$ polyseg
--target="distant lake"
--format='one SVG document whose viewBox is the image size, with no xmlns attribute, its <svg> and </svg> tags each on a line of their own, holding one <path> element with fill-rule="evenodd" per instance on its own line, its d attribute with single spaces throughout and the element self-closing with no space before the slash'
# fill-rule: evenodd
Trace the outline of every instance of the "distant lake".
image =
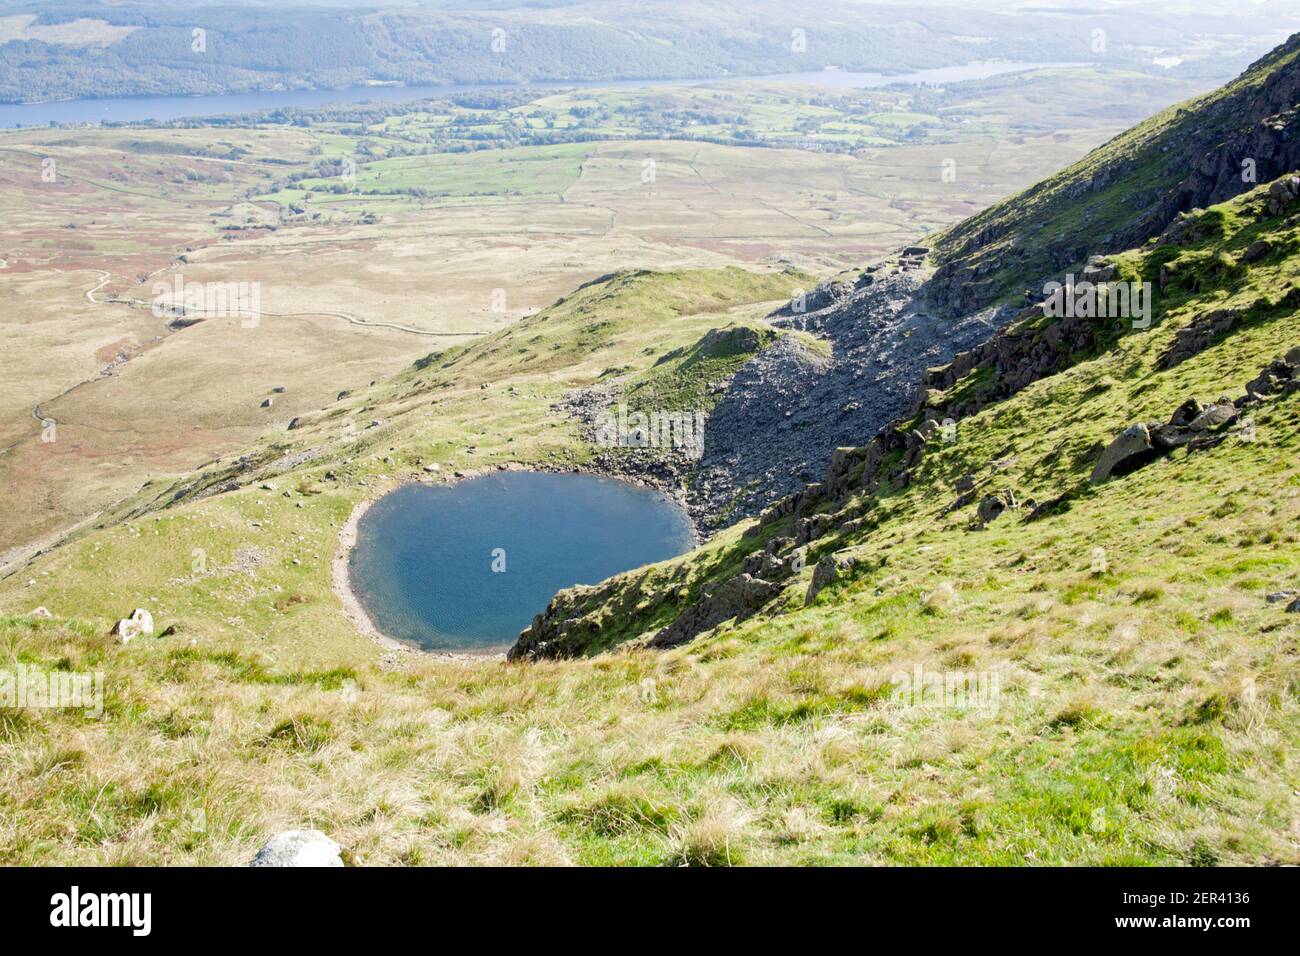
<svg viewBox="0 0 1300 956">
<path fill-rule="evenodd" d="M 196 96 L 149 96 L 88 99 L 29 104 L 0 104 L 0 128 L 61 123 L 162 121 L 242 113 L 281 108 L 308 108 L 331 104 L 405 102 L 473 91 L 531 89 L 542 91 L 571 88 L 652 87 L 709 84 L 721 82 L 809 85 L 840 89 L 880 87 L 894 83 L 950 83 L 1039 68 L 1082 64 L 1016 62 L 984 62 L 893 75 L 829 70 L 761 76 L 723 77 L 702 80 L 564 81 L 521 85 L 391 86 L 368 86 L 337 90 L 287 90 Z"/>
<path fill-rule="evenodd" d="M 527 472 L 497 472 L 449 485 L 408 484 L 378 500 L 362 518 L 350 563 L 351 586 L 381 632 L 431 650 L 490 651 L 506 649 L 558 591 L 575 584 L 594 584 L 614 574 L 676 556 L 695 545 L 689 519 L 675 502 L 659 492 L 621 481 L 588 475 Z"/>
</svg>

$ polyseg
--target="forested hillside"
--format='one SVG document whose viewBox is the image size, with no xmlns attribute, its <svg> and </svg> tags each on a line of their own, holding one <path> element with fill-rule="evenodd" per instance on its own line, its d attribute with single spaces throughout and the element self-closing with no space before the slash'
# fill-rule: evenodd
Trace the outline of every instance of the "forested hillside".
<svg viewBox="0 0 1300 956">
<path fill-rule="evenodd" d="M 504 4 L 400 8 L 301 5 L 102 3 L 81 0 L 38 2 L 0 3 L 0 101 L 18 101 L 151 94 L 195 94 L 272 89 L 337 88 L 368 83 L 516 83 L 526 81 L 704 77 L 777 73 L 834 68 L 891 73 L 981 60 L 1099 62 L 1163 72 L 1151 59 L 1161 49 L 1181 51 L 1178 74 L 1220 76 L 1263 42 L 1258 36 L 1242 35 L 1228 45 L 1193 43 L 1198 28 L 1223 33 L 1223 25 L 1115 10 L 1102 17 L 1028 12 L 1013 16 L 944 7 L 867 6 L 837 1 L 800 11 L 775 0 L 745 4 L 724 0 L 703 6 L 611 0 L 533 6 Z M 1201 59 L 1185 51 L 1201 47 Z"/>
</svg>

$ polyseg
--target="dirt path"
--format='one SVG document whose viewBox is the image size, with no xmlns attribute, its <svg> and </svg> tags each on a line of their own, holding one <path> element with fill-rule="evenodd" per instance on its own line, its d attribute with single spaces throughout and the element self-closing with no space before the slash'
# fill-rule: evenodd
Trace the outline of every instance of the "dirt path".
<svg viewBox="0 0 1300 956">
<path fill-rule="evenodd" d="M 88 303 L 95 304 L 101 304 L 95 299 L 94 294 L 104 287 L 111 279 L 111 272 L 100 270 L 99 272 L 101 279 L 99 283 L 86 291 L 85 296 Z"/>
<path fill-rule="evenodd" d="M 342 312 L 327 310 L 318 310 L 302 312 L 278 312 L 262 309 L 260 315 L 276 317 L 301 317 L 324 316 L 338 318 L 362 328 L 385 329 L 429 337 L 466 337 L 486 335 L 486 331 L 454 331 L 442 332 L 418 329 L 394 323 L 380 322 L 358 317 Z M 152 308 L 152 303 L 137 298 L 116 296 L 100 301 L 91 296 L 103 287 L 108 281 L 107 277 L 86 293 L 87 300 L 95 304 L 106 305 L 122 305 L 133 308 Z M 207 310 L 185 308 L 184 315 L 208 316 Z"/>
</svg>

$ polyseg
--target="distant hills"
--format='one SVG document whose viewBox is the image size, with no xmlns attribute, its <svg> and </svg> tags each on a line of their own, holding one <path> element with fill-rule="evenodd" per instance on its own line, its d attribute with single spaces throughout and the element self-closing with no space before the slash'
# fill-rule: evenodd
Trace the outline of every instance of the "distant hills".
<svg viewBox="0 0 1300 956">
<path fill-rule="evenodd" d="M 1241 67 L 1296 15 L 1235 19 L 1162 16 L 1145 7 L 1142 16 L 1122 11 L 1096 16 L 1064 11 L 1010 15 L 941 7 L 876 6 L 834 1 L 803 12 L 772 0 L 723 0 L 705 5 L 647 4 L 615 0 L 530 6 L 466 2 L 432 7 L 297 6 L 68 2 L 0 2 L 0 101 L 23 102 L 107 96 L 222 93 L 277 89 L 340 88 L 373 83 L 430 84 L 708 77 L 820 70 L 906 71 L 985 60 L 1098 62 L 1220 78 Z"/>
</svg>

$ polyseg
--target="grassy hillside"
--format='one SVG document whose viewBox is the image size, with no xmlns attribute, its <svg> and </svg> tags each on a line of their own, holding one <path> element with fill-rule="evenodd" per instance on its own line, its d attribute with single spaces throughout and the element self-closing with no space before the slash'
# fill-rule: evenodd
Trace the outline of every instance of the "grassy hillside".
<svg viewBox="0 0 1300 956">
<path fill-rule="evenodd" d="M 1300 87 L 1300 35 L 1296 35 L 1253 65 L 1235 81 L 1208 94 L 1160 112 L 1098 148 L 1052 177 L 1008 198 L 942 232 L 931 241 L 940 267 L 935 283 L 938 296 L 960 310 L 979 308 L 1006 297 L 1018 301 L 1026 286 L 1036 293 L 1046 279 L 1062 280 L 1067 270 L 1080 270 L 1089 254 L 1116 252 L 1137 245 L 1164 228 L 1179 213 L 1228 198 L 1294 169 L 1300 162 L 1294 143 Z"/>
<path fill-rule="evenodd" d="M 242 863 L 270 832 L 301 824 L 322 828 L 362 864 L 439 862 L 1185 864 L 1299 862 L 1294 828 L 1300 784 L 1297 618 L 1265 595 L 1296 584 L 1300 472 L 1296 391 L 1251 409 L 1254 427 L 1202 452 L 1181 451 L 1099 486 L 1086 481 L 1101 448 L 1133 421 L 1164 420 L 1188 397 L 1233 396 L 1296 337 L 1297 204 L 1272 205 L 1264 189 L 1207 212 L 1179 245 L 1151 245 L 1122 256 L 1123 269 L 1166 283 L 1153 328 L 1113 337 L 1069 367 L 960 422 L 956 442 L 929 447 L 907 480 L 855 486 L 823 507 L 828 525 L 775 605 L 665 652 L 636 646 L 583 659 L 525 664 L 442 660 L 380 651 L 346 625 L 328 585 L 336 532 L 355 502 L 433 460 L 460 469 L 511 461 L 582 463 L 573 423 L 547 411 L 564 388 L 593 384 L 611 367 L 632 386 L 656 388 L 655 360 L 681 347 L 677 370 L 707 329 L 752 320 L 761 300 L 783 296 L 789 277 L 727 273 L 628 274 L 588 286 L 547 312 L 473 345 L 434 355 L 392 381 L 350 397 L 251 453 L 245 467 L 222 461 L 180 488 L 148 489 L 125 509 L 135 517 L 86 534 L 0 584 L 0 653 L 8 663 L 106 674 L 106 720 L 56 710 L 0 711 L 0 861 Z M 659 579 L 697 591 L 802 518 L 728 530 L 695 554 L 616 581 L 609 604 L 620 638 L 650 634 L 665 614 L 648 600 Z M 1067 496 L 1065 506 L 1031 522 L 1022 506 L 981 527 L 970 502 L 950 510 L 967 475 L 980 495 L 1012 490 L 1019 502 Z M 1191 322 L 1227 307 L 1245 317 L 1192 357 L 1169 369 L 1161 358 Z M 897 678 L 919 669 L 987 691 L 972 706 L 900 696 Z M 121 645 L 102 635 L 113 619 L 140 604 L 178 632 Z M 815 563 L 832 550 L 857 559 L 808 606 L 803 600 Z M 230 480 L 240 487 L 206 498 L 198 492 Z M 297 465 L 289 455 L 319 446 L 321 456 Z M 38 603 L 52 610 L 52 621 L 25 616 Z"/>
<path fill-rule="evenodd" d="M 148 482 L 74 540 L 5 580 L 0 606 L 23 613 L 40 604 L 76 617 L 109 621 L 152 597 L 156 615 L 208 640 L 223 638 L 265 645 L 274 656 L 331 663 L 355 654 L 374 655 L 378 648 L 352 634 L 330 595 L 330 564 L 339 528 L 357 502 L 401 481 L 428 477 L 423 466 L 438 462 L 443 476 L 516 462 L 563 469 L 578 467 L 599 450 L 581 439 L 577 420 L 550 408 L 571 388 L 619 382 L 630 388 L 680 364 L 675 357 L 655 371 L 654 362 L 677 349 L 690 349 L 711 329 L 752 322 L 808 276 L 795 272 L 753 273 L 735 268 L 672 273 L 624 272 L 587 285 L 551 308 L 473 343 L 432 353 L 396 377 L 343 396 L 318 411 L 298 416 L 295 429 L 278 428 L 257 445 L 175 481 Z"/>
</svg>

